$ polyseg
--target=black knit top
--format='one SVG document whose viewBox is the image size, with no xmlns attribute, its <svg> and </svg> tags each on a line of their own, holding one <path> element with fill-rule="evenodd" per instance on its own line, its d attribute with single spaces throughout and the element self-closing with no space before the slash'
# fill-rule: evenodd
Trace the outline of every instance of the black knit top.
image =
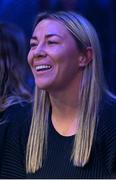
<svg viewBox="0 0 116 180">
<path fill-rule="evenodd" d="M 96 135 L 94 139 L 93 145 L 89 161 L 84 167 L 75 167 L 70 159 L 74 140 L 74 136 L 66 137 L 60 135 L 54 128 L 50 118 L 49 121 L 48 144 L 47 155 L 44 160 L 42 168 L 35 173 L 26 174 L 25 167 L 25 157 L 26 145 L 28 134 L 30 123 L 29 119 L 20 123 L 18 121 L 10 125 L 7 138 L 6 149 L 4 155 L 4 160 L 2 165 L 1 178 L 32 178 L 30 179 L 38 178 L 42 178 L 57 179 L 55 178 L 64 179 L 71 179 L 73 178 L 80 179 L 87 178 L 85 179 L 92 178 L 116 178 L 116 120 L 116 103 L 111 100 L 106 99 L 102 104 L 100 112 L 100 118 L 98 126 Z"/>
<path fill-rule="evenodd" d="M 1 168 L 3 161 L 4 154 L 7 146 L 7 143 L 10 137 L 10 132 L 11 134 L 12 137 L 12 132 L 11 133 L 9 129 L 9 128 L 13 126 L 13 127 L 15 126 L 15 122 L 19 127 L 20 123 L 22 127 L 22 124 L 25 118 L 26 120 L 29 113 L 29 109 L 31 108 L 31 104 L 26 102 L 20 102 L 22 103 L 18 103 L 10 106 L 5 110 L 2 112 L 0 112 L 0 175 L 1 173 Z M 14 131 L 15 129 L 14 127 L 14 130 L 11 130 Z"/>
</svg>

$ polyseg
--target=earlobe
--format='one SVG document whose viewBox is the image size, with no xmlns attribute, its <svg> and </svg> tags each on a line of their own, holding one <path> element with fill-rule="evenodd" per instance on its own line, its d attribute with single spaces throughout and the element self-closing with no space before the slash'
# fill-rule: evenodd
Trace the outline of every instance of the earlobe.
<svg viewBox="0 0 116 180">
<path fill-rule="evenodd" d="M 79 67 L 85 67 L 86 65 L 86 57 L 84 56 L 80 56 L 79 61 Z"/>
<path fill-rule="evenodd" d="M 88 65 L 92 60 L 93 58 L 93 52 L 91 47 L 87 47 L 84 51 L 80 56 L 79 61 L 79 67 L 84 67 Z"/>
</svg>

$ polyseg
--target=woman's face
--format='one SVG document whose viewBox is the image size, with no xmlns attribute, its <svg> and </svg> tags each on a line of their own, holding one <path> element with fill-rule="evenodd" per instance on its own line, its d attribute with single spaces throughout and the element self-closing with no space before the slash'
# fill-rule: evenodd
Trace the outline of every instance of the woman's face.
<svg viewBox="0 0 116 180">
<path fill-rule="evenodd" d="M 41 89 L 44 89 L 50 91 L 58 90 L 62 90 L 63 88 L 67 88 L 68 85 L 69 87 L 73 81 L 73 84 L 77 82 L 76 78 L 77 79 L 79 71 L 79 59 L 81 56 L 81 54 L 73 37 L 62 22 L 56 20 L 46 19 L 40 22 L 36 26 L 31 39 L 30 42 L 30 50 L 28 56 L 28 61 L 33 73 L 35 80 L 36 85 Z"/>
</svg>

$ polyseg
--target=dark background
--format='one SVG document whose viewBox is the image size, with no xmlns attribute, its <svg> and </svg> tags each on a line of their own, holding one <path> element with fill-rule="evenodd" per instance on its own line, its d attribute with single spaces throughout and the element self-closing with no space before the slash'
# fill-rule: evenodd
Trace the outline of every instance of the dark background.
<svg viewBox="0 0 116 180">
<path fill-rule="evenodd" d="M 20 28 L 21 27 L 24 32 L 26 36 L 27 44 L 29 43 L 29 40 L 31 36 L 33 23 L 36 16 L 39 12 L 49 10 L 75 10 L 83 15 L 90 20 L 96 29 L 101 43 L 103 59 L 104 71 L 107 82 L 109 86 L 109 89 L 114 93 L 116 93 L 116 58 L 115 60 L 116 54 L 116 1 L 114 0 L 0 0 L 0 21 L 6 21 L 17 24 Z M 26 80 L 28 84 L 32 87 L 33 87 L 33 80 L 32 76 L 28 67 L 27 68 L 27 76 Z M 28 50 L 28 45 L 27 47 L 27 52 Z"/>
</svg>

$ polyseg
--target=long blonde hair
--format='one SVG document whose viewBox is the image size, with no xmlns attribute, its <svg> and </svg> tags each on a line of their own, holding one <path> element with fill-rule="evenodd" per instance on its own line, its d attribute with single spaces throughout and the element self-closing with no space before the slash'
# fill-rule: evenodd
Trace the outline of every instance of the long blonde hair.
<svg viewBox="0 0 116 180">
<path fill-rule="evenodd" d="M 91 47 L 93 54 L 93 58 L 91 62 L 85 68 L 83 72 L 83 76 L 80 91 L 80 111 L 81 109 L 80 118 L 80 127 L 77 134 L 75 135 L 75 139 L 72 151 L 71 160 L 72 158 L 74 166 L 84 166 L 88 162 L 90 155 L 98 119 L 99 119 L 98 114 L 98 109 L 101 97 L 102 92 L 105 88 L 104 78 L 102 70 L 102 59 L 99 40 L 96 32 L 91 23 L 82 16 L 74 12 L 68 12 L 60 11 L 62 12 L 51 13 L 51 14 L 47 13 L 43 13 L 37 16 L 37 21 L 36 19 L 35 27 L 42 19 L 54 19 L 63 22 L 66 27 L 71 33 L 77 42 L 78 46 L 79 44 L 81 48 Z M 36 86 L 35 95 L 35 100 L 34 105 L 32 122 L 28 141 L 27 145 L 27 149 L 26 164 L 27 172 L 33 172 L 33 173 L 37 170 L 42 167 L 43 156 L 46 151 L 47 145 L 47 133 L 48 127 L 47 123 L 50 104 L 49 96 L 46 91 L 42 90 L 39 91 Z"/>
</svg>

